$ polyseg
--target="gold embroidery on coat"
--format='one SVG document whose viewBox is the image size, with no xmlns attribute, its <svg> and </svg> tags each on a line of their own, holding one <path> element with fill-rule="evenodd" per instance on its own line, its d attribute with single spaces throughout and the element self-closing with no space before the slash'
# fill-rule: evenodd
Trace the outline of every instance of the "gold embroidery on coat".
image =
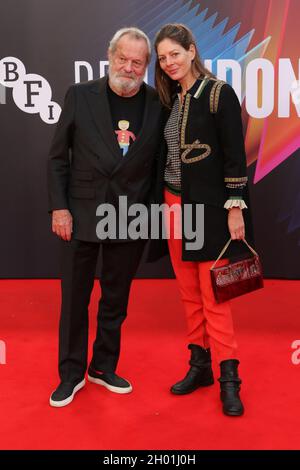
<svg viewBox="0 0 300 470">
<path fill-rule="evenodd" d="M 199 161 L 205 158 L 210 155 L 211 151 L 211 147 L 206 144 L 201 144 L 199 140 L 195 140 L 192 144 L 185 144 L 185 133 L 188 117 L 191 98 L 191 94 L 187 93 L 184 106 L 182 121 L 181 127 L 180 138 L 181 150 L 185 150 L 184 151 L 181 156 L 182 162 L 187 163 L 194 163 Z M 186 158 L 187 156 L 193 149 L 207 149 L 204 153 L 198 156 L 190 158 L 191 159 Z"/>
<path fill-rule="evenodd" d="M 246 182 L 248 181 L 248 177 L 247 176 L 245 177 L 236 177 L 238 178 L 232 177 L 225 177 L 224 180 L 226 182 L 238 183 L 239 182 Z"/>
<path fill-rule="evenodd" d="M 191 144 L 186 144 L 181 148 L 183 149 L 184 148 L 185 149 L 181 156 L 181 158 L 182 162 L 190 164 L 190 163 L 194 163 L 199 161 L 207 157 L 211 154 L 211 147 L 207 144 L 201 144 L 199 140 L 197 139 Z M 198 156 L 190 158 L 186 158 L 187 156 L 193 149 L 206 149 L 206 151 L 202 154 Z"/>
<path fill-rule="evenodd" d="M 212 114 L 216 114 L 218 110 L 219 101 L 221 89 L 222 87 L 226 82 L 217 80 L 219 81 L 217 81 L 215 82 L 211 90 L 210 95 L 210 111 Z"/>
<path fill-rule="evenodd" d="M 185 131 L 187 123 L 191 96 L 188 92 L 186 95 L 184 106 L 184 108 L 181 126 L 181 137 L 180 141 L 181 145 L 181 148 L 184 148 L 185 142 Z"/>
</svg>

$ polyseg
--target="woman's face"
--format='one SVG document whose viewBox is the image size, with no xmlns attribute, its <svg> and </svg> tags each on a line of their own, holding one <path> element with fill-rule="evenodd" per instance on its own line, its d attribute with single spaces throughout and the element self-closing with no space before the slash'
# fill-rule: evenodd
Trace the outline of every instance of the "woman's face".
<svg viewBox="0 0 300 470">
<path fill-rule="evenodd" d="M 185 80 L 193 77 L 192 68 L 192 61 L 195 56 L 195 47 L 192 43 L 188 51 L 176 42 L 170 39 L 164 39 L 158 44 L 157 49 L 157 54 L 160 66 L 163 71 L 173 80 L 181 82 Z"/>
</svg>

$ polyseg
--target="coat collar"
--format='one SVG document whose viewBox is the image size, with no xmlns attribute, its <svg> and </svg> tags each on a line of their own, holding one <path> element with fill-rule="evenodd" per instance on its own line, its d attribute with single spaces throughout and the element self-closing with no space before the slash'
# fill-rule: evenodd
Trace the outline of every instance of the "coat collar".
<svg viewBox="0 0 300 470">
<path fill-rule="evenodd" d="M 210 80 L 209 77 L 205 76 L 203 79 L 199 80 L 197 80 L 193 87 L 192 93 L 191 93 L 193 98 L 198 99 L 202 93 L 202 92 L 209 81 Z"/>
<path fill-rule="evenodd" d="M 120 158 L 120 150 L 115 135 L 112 123 L 112 118 L 107 93 L 107 77 L 102 78 L 92 82 L 89 89 L 89 93 L 87 94 L 89 106 L 92 114 L 95 125 L 102 138 L 102 140 L 116 158 Z"/>
<path fill-rule="evenodd" d="M 193 85 L 188 91 L 187 89 L 187 94 L 196 99 L 198 99 L 202 93 L 202 92 L 209 81 L 211 79 L 207 76 L 204 76 L 204 77 L 200 79 L 200 78 L 196 80 L 196 81 Z M 178 83 L 177 93 L 180 93 L 181 89 L 180 83 L 179 85 Z"/>
</svg>

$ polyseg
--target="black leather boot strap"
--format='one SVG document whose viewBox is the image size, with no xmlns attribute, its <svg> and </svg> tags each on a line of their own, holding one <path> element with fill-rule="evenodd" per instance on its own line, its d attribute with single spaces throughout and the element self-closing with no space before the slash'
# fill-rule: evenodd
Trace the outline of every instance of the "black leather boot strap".
<svg viewBox="0 0 300 470">
<path fill-rule="evenodd" d="M 221 377 L 217 380 L 221 383 L 226 383 L 231 382 L 235 383 L 240 384 L 242 383 L 241 379 L 237 377 Z"/>
</svg>

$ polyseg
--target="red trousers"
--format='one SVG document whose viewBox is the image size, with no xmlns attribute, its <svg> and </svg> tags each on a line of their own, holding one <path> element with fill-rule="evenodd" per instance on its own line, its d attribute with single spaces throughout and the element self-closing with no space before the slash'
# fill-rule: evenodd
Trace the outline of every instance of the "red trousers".
<svg viewBox="0 0 300 470">
<path fill-rule="evenodd" d="M 171 213 L 169 225 L 165 216 L 166 230 L 168 238 L 168 244 L 172 264 L 179 286 L 181 296 L 184 306 L 186 314 L 188 333 L 188 343 L 196 344 L 206 348 L 211 347 L 218 363 L 224 360 L 236 358 L 236 352 L 237 346 L 234 335 L 230 303 L 226 302 L 219 304 L 216 303 L 211 284 L 210 271 L 213 261 L 198 262 L 182 261 L 182 239 L 176 239 L 181 230 L 181 222 L 180 218 Z M 170 206 L 174 204 L 181 204 L 181 197 L 174 195 L 168 191 L 165 191 L 165 203 Z M 226 260 L 221 260 L 219 265 L 228 261 Z"/>
</svg>

